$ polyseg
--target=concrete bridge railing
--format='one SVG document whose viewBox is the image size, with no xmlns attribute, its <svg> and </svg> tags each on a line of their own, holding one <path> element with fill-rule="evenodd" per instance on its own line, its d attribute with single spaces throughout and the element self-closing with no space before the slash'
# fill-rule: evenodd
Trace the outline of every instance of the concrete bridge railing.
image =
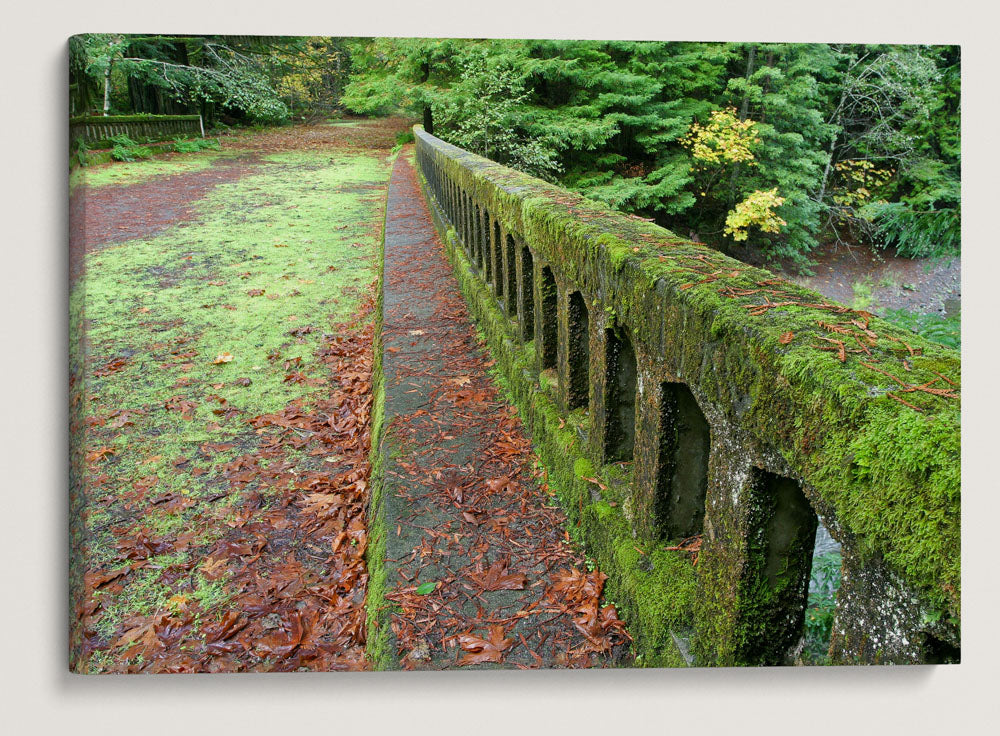
<svg viewBox="0 0 1000 736">
<path fill-rule="evenodd" d="M 820 521 L 843 546 L 843 567 L 829 654 L 836 663 L 901 663 L 956 661 L 960 650 L 960 355 L 863 312 L 848 308 L 660 228 L 445 143 L 416 127 L 416 157 L 423 185 L 459 282 L 570 518 L 570 527 L 609 578 L 608 587 L 647 664 L 773 664 L 791 661 L 802 634 L 815 532 Z"/>
<path fill-rule="evenodd" d="M 159 141 L 179 136 L 205 136 L 201 115 L 126 115 L 124 116 L 83 116 L 70 119 L 70 140 L 74 146 L 79 138 L 91 145 L 109 143 L 112 137 L 123 134 L 137 142 Z"/>
</svg>

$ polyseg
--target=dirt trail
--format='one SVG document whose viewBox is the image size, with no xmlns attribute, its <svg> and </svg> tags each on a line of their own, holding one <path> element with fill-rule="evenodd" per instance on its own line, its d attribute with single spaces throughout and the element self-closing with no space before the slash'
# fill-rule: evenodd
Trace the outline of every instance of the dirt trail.
<svg viewBox="0 0 1000 736">
<path fill-rule="evenodd" d="M 219 184 L 237 180 L 250 172 L 260 164 L 255 157 L 243 156 L 238 158 L 220 159 L 207 169 L 152 178 L 147 181 L 126 186 L 110 185 L 91 189 L 84 183 L 75 189 L 70 199 L 70 279 L 73 284 L 81 273 L 84 254 L 105 246 L 137 239 L 148 239 L 171 227 L 196 217 L 194 204 Z"/>
<path fill-rule="evenodd" d="M 859 292 L 870 295 L 870 307 L 877 312 L 886 309 L 905 309 L 912 312 L 950 314 L 959 308 L 961 296 L 961 257 L 934 260 L 901 258 L 889 253 L 876 253 L 869 247 L 825 244 L 809 255 L 817 261 L 812 270 L 815 275 L 810 277 L 799 276 L 789 264 L 779 272 L 783 277 L 819 292 L 828 298 L 850 305 L 855 298 L 855 285 L 859 284 Z"/>
<path fill-rule="evenodd" d="M 534 454 L 515 408 L 505 402 L 488 374 L 493 362 L 480 343 L 433 226 L 411 162 L 398 158 L 390 184 L 386 230 L 384 324 L 387 436 L 385 440 L 388 599 L 396 607 L 390 618 L 398 656 L 404 668 L 439 669 L 456 666 L 561 667 L 607 666 L 624 654 L 627 633 L 612 606 L 600 607 L 603 574 L 587 571 L 583 559 L 569 547 L 564 515 L 544 484 L 533 475 Z"/>
</svg>

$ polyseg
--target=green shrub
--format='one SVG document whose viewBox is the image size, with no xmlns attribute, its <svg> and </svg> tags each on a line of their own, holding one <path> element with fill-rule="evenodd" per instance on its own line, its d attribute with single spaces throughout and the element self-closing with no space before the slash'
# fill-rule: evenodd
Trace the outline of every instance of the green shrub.
<svg viewBox="0 0 1000 736">
<path fill-rule="evenodd" d="M 961 247 L 961 215 L 959 207 L 924 210 L 914 209 L 902 202 L 877 204 L 868 208 L 866 214 L 872 218 L 876 232 L 876 238 L 881 240 L 880 247 L 896 246 L 898 256 L 913 258 L 933 258 L 959 254 Z"/>
<path fill-rule="evenodd" d="M 200 148 L 197 141 L 191 140 L 187 140 L 175 139 L 173 146 L 173 150 L 180 153 L 189 153 L 198 151 Z"/>
<path fill-rule="evenodd" d="M 202 150 L 220 150 L 221 147 L 219 141 L 215 139 L 193 139 L 189 140 L 175 139 L 173 146 L 174 151 L 182 153 L 190 153 Z"/>
<path fill-rule="evenodd" d="M 120 146 L 130 148 L 137 146 L 137 142 L 133 140 L 126 134 L 120 134 L 110 138 L 111 143 L 115 146 Z"/>
<path fill-rule="evenodd" d="M 132 161 L 147 159 L 152 157 L 152 151 L 148 148 L 134 144 L 130 146 L 116 143 L 113 148 L 111 154 L 113 160 L 125 162 L 134 162 Z"/>
<path fill-rule="evenodd" d="M 842 557 L 840 552 L 831 552 L 815 558 L 813 563 L 807 607 L 805 614 L 804 629 L 805 646 L 802 653 L 803 660 L 815 664 L 825 664 L 828 660 L 828 649 L 831 637 L 837 594 L 840 585 Z"/>
<path fill-rule="evenodd" d="M 81 166 L 87 166 L 87 152 L 88 150 L 86 142 L 83 138 L 77 138 L 75 141 L 75 150 L 73 154 L 77 164 Z"/>
</svg>

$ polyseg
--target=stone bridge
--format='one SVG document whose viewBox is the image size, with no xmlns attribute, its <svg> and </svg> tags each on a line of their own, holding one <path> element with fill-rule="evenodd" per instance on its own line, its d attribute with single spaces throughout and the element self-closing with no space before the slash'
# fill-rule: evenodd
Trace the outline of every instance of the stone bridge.
<svg viewBox="0 0 1000 736">
<path fill-rule="evenodd" d="M 788 662 L 802 634 L 815 535 L 820 522 L 842 546 L 843 566 L 830 651 L 835 663 L 911 663 L 957 661 L 960 653 L 960 359 L 957 352 L 924 340 L 864 312 L 854 311 L 638 218 L 628 216 L 445 143 L 416 126 L 416 158 L 420 179 L 460 286 L 497 362 L 499 374 L 526 423 L 579 541 L 609 578 L 608 595 L 616 601 L 646 665 L 752 665 Z"/>
</svg>

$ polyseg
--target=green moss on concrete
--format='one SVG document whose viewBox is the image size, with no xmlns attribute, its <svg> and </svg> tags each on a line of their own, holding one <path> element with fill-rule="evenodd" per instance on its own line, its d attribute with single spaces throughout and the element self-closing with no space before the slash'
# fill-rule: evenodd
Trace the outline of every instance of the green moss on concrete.
<svg viewBox="0 0 1000 736">
<path fill-rule="evenodd" d="M 584 457 L 575 459 L 573 467 L 574 475 L 577 478 L 584 478 L 593 477 L 595 470 L 593 465 L 590 460 Z"/>
<path fill-rule="evenodd" d="M 910 579 L 937 580 L 942 594 L 935 599 L 955 615 L 960 614 L 960 527 L 956 522 L 960 504 L 960 436 L 954 429 L 961 419 L 957 405 L 929 417 L 885 411 L 885 405 L 873 409 L 868 419 L 869 432 L 861 436 L 839 433 L 836 456 L 831 452 L 831 462 L 823 468 L 831 485 L 835 483 L 837 460 L 849 469 L 851 485 L 865 492 L 837 494 L 836 505 L 838 516 L 861 536 L 863 553 L 874 554 L 883 551 L 871 542 L 887 533 L 900 541 L 885 551 L 885 558 Z M 911 489 L 916 486 L 924 489 L 922 503 L 914 504 Z"/>
<path fill-rule="evenodd" d="M 138 122 L 160 122 L 183 121 L 199 121 L 200 115 L 167 115 L 145 114 L 129 115 L 89 116 L 81 116 L 70 118 L 70 125 L 88 124 L 108 124 Z"/>
<path fill-rule="evenodd" d="M 593 299 L 604 327 L 622 326 L 637 344 L 661 361 L 664 373 L 684 382 L 750 439 L 758 456 L 778 457 L 790 475 L 800 480 L 811 504 L 833 518 L 867 556 L 882 558 L 929 607 L 960 616 L 960 399 L 904 390 L 888 373 L 911 385 L 932 384 L 935 389 L 961 385 L 960 354 L 874 317 L 868 327 L 879 337 L 866 353 L 850 353 L 842 363 L 824 339 L 841 337 L 819 325 L 869 319 L 864 313 L 824 309 L 825 297 L 789 283 L 767 284 L 776 277 L 651 225 L 428 137 L 417 127 L 418 145 L 434 164 L 545 262 L 556 265 L 560 275 Z M 462 289 L 481 322 L 520 406 L 531 407 L 532 431 L 540 447 L 552 446 L 551 463 L 566 467 L 565 476 L 576 477 L 564 453 L 573 439 L 559 428 L 563 415 L 537 386 L 534 366 L 515 343 L 512 323 L 492 307 L 492 298 L 478 284 L 451 232 L 448 245 Z M 753 315 L 750 309 L 766 299 L 797 302 Z M 783 294 L 770 296 L 761 290 L 778 286 Z M 842 336 L 849 350 L 859 347 L 853 338 Z M 894 400 L 890 392 L 916 406 L 916 410 Z"/>
<path fill-rule="evenodd" d="M 635 641 L 635 650 L 642 653 L 645 666 L 683 666 L 683 662 L 670 633 L 686 630 L 692 625 L 696 587 L 695 569 L 687 554 L 639 544 L 632 537 L 629 526 L 619 510 L 604 500 L 584 506 L 582 525 L 584 529 L 584 543 L 608 577 L 607 592 L 619 605 L 619 613 L 628 624 Z"/>
<path fill-rule="evenodd" d="M 396 659 L 386 610 L 388 605 L 385 595 L 388 589 L 388 575 L 385 564 L 388 531 L 383 511 L 385 490 L 382 440 L 383 436 L 385 407 L 384 378 L 379 364 L 374 374 L 375 392 L 372 413 L 372 444 L 370 458 L 371 470 L 370 483 L 371 495 L 367 513 L 368 541 L 366 556 L 369 577 L 366 599 L 366 655 L 376 670 L 393 669 Z"/>
<path fill-rule="evenodd" d="M 372 383 L 373 391 L 370 461 L 371 472 L 369 481 L 370 497 L 366 517 L 368 532 L 368 544 L 365 555 L 369 578 L 366 599 L 366 654 L 375 670 L 395 669 L 398 665 L 387 613 L 389 602 L 385 599 L 388 588 L 388 573 L 386 566 L 388 530 L 384 511 L 385 495 L 385 392 L 382 333 L 384 314 L 384 278 L 385 220 L 383 216 L 379 245 L 377 296 L 373 347 L 374 353 Z"/>
</svg>

